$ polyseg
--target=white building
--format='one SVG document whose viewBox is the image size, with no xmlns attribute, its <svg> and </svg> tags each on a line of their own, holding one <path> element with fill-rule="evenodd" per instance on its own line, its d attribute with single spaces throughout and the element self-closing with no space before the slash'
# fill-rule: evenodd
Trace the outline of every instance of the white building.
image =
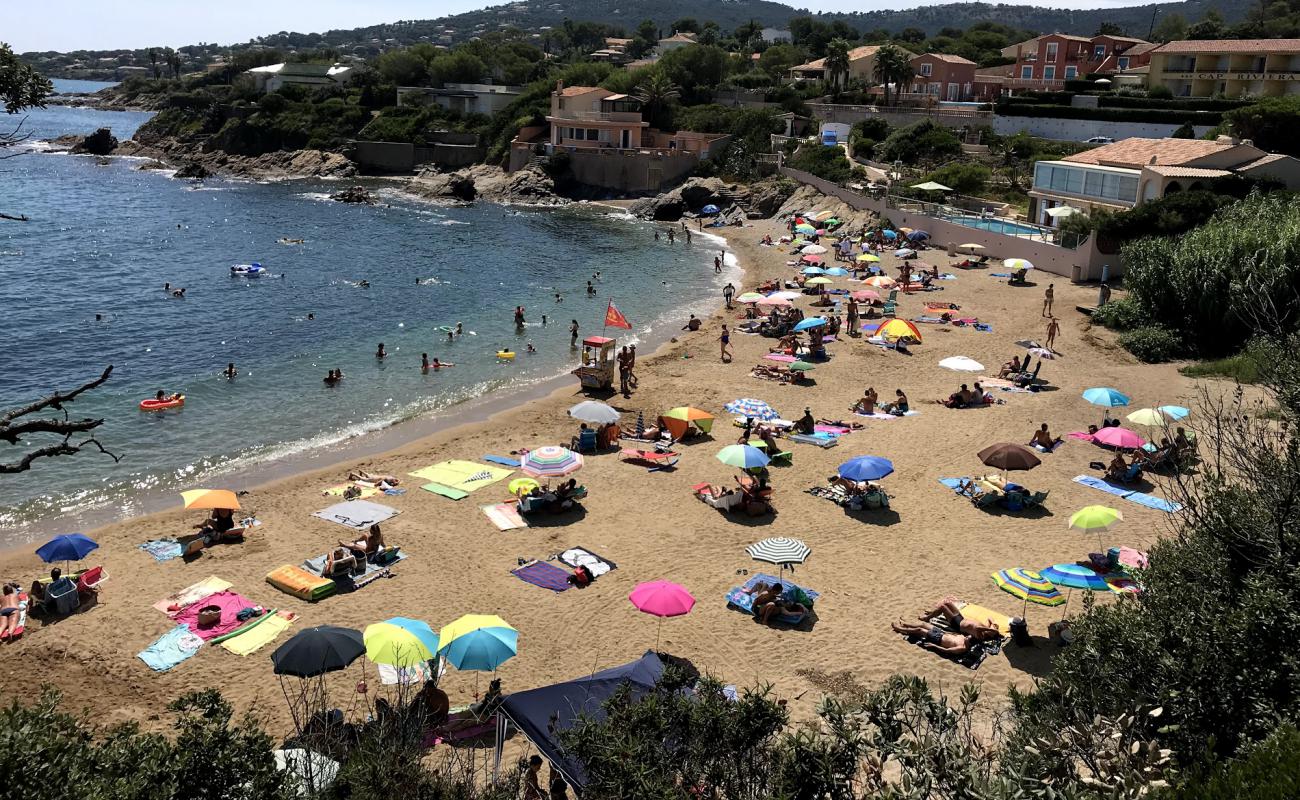
<svg viewBox="0 0 1300 800">
<path fill-rule="evenodd" d="M 420 87 L 397 87 L 397 106 L 419 106 L 436 104 L 446 109 L 468 114 L 492 115 L 506 108 L 522 93 L 524 87 L 490 84 L 472 84 L 446 83 L 442 88 Z"/>
<path fill-rule="evenodd" d="M 779 43 L 788 43 L 792 42 L 792 38 L 791 33 L 787 30 L 778 29 L 770 28 L 763 28 L 760 32 L 760 36 L 763 41 L 774 44 Z"/>
<path fill-rule="evenodd" d="M 287 85 L 304 86 L 318 88 L 347 84 L 355 76 L 355 68 L 351 66 L 302 63 L 281 63 L 249 69 L 247 74 L 253 77 L 258 89 L 267 93 L 275 92 Z"/>
</svg>

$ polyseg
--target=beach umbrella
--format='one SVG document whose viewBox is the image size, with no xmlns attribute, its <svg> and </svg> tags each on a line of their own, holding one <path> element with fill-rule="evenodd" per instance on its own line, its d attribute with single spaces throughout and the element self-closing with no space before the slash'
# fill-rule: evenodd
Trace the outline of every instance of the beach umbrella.
<svg viewBox="0 0 1300 800">
<path fill-rule="evenodd" d="M 1004 471 L 1020 471 L 1029 470 L 1039 465 L 1041 461 L 1035 453 L 1025 446 L 1006 442 L 992 445 L 978 452 L 977 456 L 984 465 L 998 468 Z"/>
<path fill-rule="evenodd" d="M 1156 409 L 1170 419 L 1176 421 L 1183 419 L 1190 415 L 1190 410 L 1184 407 L 1165 405 Z"/>
<path fill-rule="evenodd" d="M 1101 532 L 1110 528 L 1118 521 L 1123 521 L 1123 515 L 1119 510 L 1101 505 L 1091 505 L 1083 508 L 1073 514 L 1068 521 L 1067 528 L 1097 533 L 1099 540 L 1099 548 L 1101 543 Z"/>
<path fill-rule="evenodd" d="M 644 438 L 645 431 L 644 416 L 644 411 L 638 411 L 635 429 L 635 437 L 639 439 Z"/>
<path fill-rule="evenodd" d="M 986 248 L 982 245 L 977 243 L 965 243 L 957 245 L 958 249 L 978 250 L 982 250 Z"/>
<path fill-rule="evenodd" d="M 46 563 L 78 561 L 100 546 L 82 533 L 73 533 L 56 536 L 36 550 L 36 554 Z"/>
<path fill-rule="evenodd" d="M 827 232 L 823 226 L 822 228 L 818 228 L 815 232 L 818 236 L 823 236 L 827 234 Z"/>
<path fill-rule="evenodd" d="M 833 212 L 829 210 L 822 210 L 812 214 L 811 218 L 817 221 L 824 223 L 833 217 Z"/>
<path fill-rule="evenodd" d="M 886 458 L 867 455 L 854 458 L 839 465 L 837 469 L 839 476 L 845 479 L 860 482 L 864 481 L 879 480 L 893 473 L 894 469 L 892 462 Z"/>
<path fill-rule="evenodd" d="M 828 228 L 833 227 L 839 225 L 841 221 L 836 217 L 832 216 L 822 221 L 822 224 Z"/>
<path fill-rule="evenodd" d="M 791 301 L 787 298 L 770 295 L 756 302 L 758 305 L 773 306 L 788 306 L 792 305 Z"/>
<path fill-rule="evenodd" d="M 900 248 L 894 252 L 895 257 L 901 258 L 905 259 L 916 255 L 916 250 L 909 248 Z"/>
<path fill-rule="evenodd" d="M 858 290 L 850 293 L 850 297 L 854 300 L 861 302 L 868 302 L 882 299 L 880 295 L 874 291 L 866 290 Z"/>
<path fill-rule="evenodd" d="M 1135 449 L 1141 447 L 1147 443 L 1136 433 L 1128 429 L 1120 427 L 1103 427 L 1093 437 L 1094 441 L 1112 447 L 1122 449 Z"/>
<path fill-rule="evenodd" d="M 949 192 L 954 190 L 951 188 L 934 181 L 929 181 L 914 185 L 909 188 L 912 188 L 924 191 L 930 191 Z"/>
<path fill-rule="evenodd" d="M 878 288 L 883 288 L 887 289 L 896 285 L 896 281 L 886 276 L 880 275 L 868 278 L 863 281 L 864 284 Z"/>
<path fill-rule="evenodd" d="M 440 652 L 456 669 L 470 671 L 495 671 L 499 666 L 517 653 L 518 631 L 497 615 L 465 615 L 443 627 L 439 632 Z"/>
<path fill-rule="evenodd" d="M 329 625 L 325 625 L 301 630 L 277 649 L 272 655 L 275 674 L 309 678 L 345 668 L 366 652 L 363 634 L 357 630 Z"/>
<path fill-rule="evenodd" d="M 543 478 L 562 477 L 575 472 L 583 466 L 584 461 L 581 455 L 561 446 L 544 446 L 527 452 L 521 460 L 521 471 L 532 477 Z"/>
<path fill-rule="evenodd" d="M 943 359 L 939 362 L 939 366 L 948 369 L 956 371 L 973 372 L 980 372 L 984 371 L 985 367 L 975 360 L 965 356 L 955 356 Z"/>
<path fill-rule="evenodd" d="M 241 508 L 234 491 L 219 489 L 196 489 L 182 491 L 181 495 L 184 501 L 183 509 L 228 509 L 237 510 Z"/>
<path fill-rule="evenodd" d="M 907 235 L 908 241 L 924 241 L 930 239 L 931 235 L 927 232 L 918 230 L 912 232 Z"/>
<path fill-rule="evenodd" d="M 819 267 L 813 266 L 807 266 L 802 270 L 802 274 L 806 275 L 817 276 L 824 274 L 825 270 Z"/>
<path fill-rule="evenodd" d="M 832 279 L 821 276 L 816 276 L 805 281 L 805 286 L 816 286 L 827 285 L 833 283 Z"/>
<path fill-rule="evenodd" d="M 659 580 L 638 584 L 629 595 L 629 599 L 638 610 L 659 618 L 655 649 L 658 650 L 659 638 L 663 618 L 686 615 L 693 607 L 696 600 L 684 587 L 667 581 Z"/>
<path fill-rule="evenodd" d="M 1026 270 L 1033 269 L 1034 265 L 1029 260 L 1018 258 L 1008 258 L 1003 261 L 1003 266 L 1008 269 L 1015 270 L 1025 269 Z"/>
<path fill-rule="evenodd" d="M 826 247 L 819 244 L 808 244 L 801 248 L 800 252 L 805 255 L 819 255 L 824 254 L 829 251 Z"/>
<path fill-rule="evenodd" d="M 1083 391 L 1082 398 L 1094 405 L 1105 407 L 1127 406 L 1130 401 L 1129 397 L 1116 389 L 1105 387 L 1094 387 Z"/>
<path fill-rule="evenodd" d="M 719 461 L 727 465 L 743 469 L 748 469 L 767 466 L 770 462 L 770 458 L 762 451 L 747 444 L 735 444 L 724 447 L 716 456 Z"/>
<path fill-rule="evenodd" d="M 1054 360 L 1056 358 L 1056 354 L 1052 351 L 1045 348 L 1037 347 L 1028 348 L 1028 355 L 1036 356 L 1042 359 Z"/>
<path fill-rule="evenodd" d="M 1053 584 L 1036 571 L 1024 568 L 1011 568 L 992 573 L 992 578 L 995 584 L 1004 591 L 1022 600 L 1022 618 L 1024 617 L 1028 602 L 1049 606 L 1056 606 L 1065 603 L 1066 599 Z"/>
<path fill-rule="evenodd" d="M 880 325 L 876 332 L 877 336 L 883 339 L 896 341 L 903 338 L 912 338 L 918 343 L 922 343 L 922 336 L 914 323 L 903 319 L 893 318 Z"/>
<path fill-rule="evenodd" d="M 396 617 L 367 626 L 362 634 L 367 656 L 372 662 L 401 668 L 410 667 L 435 659 L 440 648 L 438 636 L 426 622 L 402 617 Z"/>
<path fill-rule="evenodd" d="M 767 402 L 750 398 L 739 398 L 728 403 L 723 407 L 727 412 L 750 418 L 766 421 L 778 419 L 779 415 Z"/>
<path fill-rule="evenodd" d="M 707 204 L 701 209 L 700 213 L 704 215 L 714 215 L 719 213 L 720 211 L 719 207 L 713 204 Z"/>
<path fill-rule="evenodd" d="M 507 487 L 509 492 L 513 495 L 519 495 L 528 493 L 535 489 L 540 488 L 540 484 L 536 479 L 527 477 L 521 477 L 511 480 Z"/>
<path fill-rule="evenodd" d="M 829 276 L 842 277 L 849 275 L 849 271 L 841 267 L 832 267 L 825 270 L 825 275 Z"/>
<path fill-rule="evenodd" d="M 1130 422 L 1141 425 L 1153 427 L 1162 426 L 1170 422 L 1185 418 L 1190 412 L 1183 408 L 1174 406 L 1163 406 L 1158 408 L 1146 408 L 1137 410 L 1126 417 Z M 1165 409 L 1183 412 L 1181 416 L 1176 416 Z"/>
<path fill-rule="evenodd" d="M 800 258 L 805 263 L 811 265 L 818 265 L 824 263 L 823 257 L 819 255 L 805 255 Z"/>
<path fill-rule="evenodd" d="M 811 371 L 815 369 L 815 365 L 806 361 L 798 360 L 789 364 L 788 368 L 790 371 L 803 372 Z"/>
<path fill-rule="evenodd" d="M 796 224 L 795 232 L 807 235 L 811 235 L 816 233 L 816 228 L 806 223 Z"/>
<path fill-rule="evenodd" d="M 867 253 L 858 255 L 856 261 L 864 263 L 876 263 L 880 261 L 879 257 L 873 254 Z"/>
<path fill-rule="evenodd" d="M 708 433 L 711 429 L 714 418 L 713 414 L 691 407 L 678 407 L 666 412 L 663 416 L 666 424 L 675 439 L 680 439 L 685 433 L 690 424 L 695 424 L 701 431 Z"/>
<path fill-rule="evenodd" d="M 298 797 L 312 797 L 324 792 L 334 782 L 341 767 L 340 763 L 322 754 L 302 748 L 286 748 L 273 751 L 276 769 L 287 774 L 291 785 L 291 795 Z"/>
<path fill-rule="evenodd" d="M 1064 563 L 1051 566 L 1041 571 L 1042 577 L 1058 587 L 1067 587 L 1066 605 L 1062 615 L 1063 619 L 1068 606 L 1070 597 L 1074 589 L 1093 591 L 1111 592 L 1115 591 L 1109 583 L 1098 573 L 1093 569 L 1077 564 Z"/>
<path fill-rule="evenodd" d="M 621 415 L 616 409 L 602 402 L 589 400 L 577 404 L 569 409 L 569 416 L 582 421 L 600 424 L 617 423 Z"/>
<path fill-rule="evenodd" d="M 754 543 L 746 548 L 747 554 L 755 560 L 778 565 L 782 577 L 785 568 L 789 565 L 804 563 L 811 553 L 811 549 L 807 544 L 800 540 L 788 537 L 773 537 Z"/>
<path fill-rule="evenodd" d="M 794 326 L 793 330 L 797 332 L 805 331 L 814 328 L 827 326 L 828 322 L 824 317 L 809 317 L 802 320 Z"/>
<path fill-rule="evenodd" d="M 780 290 L 769 293 L 768 297 L 790 301 L 796 300 L 801 297 L 801 293 L 791 290 Z"/>
<path fill-rule="evenodd" d="M 736 299 L 738 302 L 746 304 L 759 302 L 763 300 L 765 296 L 756 292 L 747 292 L 740 295 Z"/>
<path fill-rule="evenodd" d="M 892 240 L 896 239 L 898 235 L 896 231 L 888 229 L 884 229 L 881 233 L 882 237 L 888 240 Z"/>
</svg>

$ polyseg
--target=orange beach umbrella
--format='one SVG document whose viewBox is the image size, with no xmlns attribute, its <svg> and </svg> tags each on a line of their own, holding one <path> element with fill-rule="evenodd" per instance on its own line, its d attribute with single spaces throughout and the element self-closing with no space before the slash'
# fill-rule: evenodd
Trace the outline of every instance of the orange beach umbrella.
<svg viewBox="0 0 1300 800">
<path fill-rule="evenodd" d="M 879 327 L 876 335 L 887 340 L 896 340 L 906 337 L 910 337 L 918 343 L 922 342 L 921 333 L 913 323 L 907 320 L 895 318 L 886 322 Z"/>
<path fill-rule="evenodd" d="M 666 412 L 663 416 L 665 424 L 674 438 L 679 439 L 684 435 L 689 426 L 692 422 L 702 431 L 706 433 L 710 431 L 715 417 L 707 412 L 691 407 L 678 407 Z"/>
<path fill-rule="evenodd" d="M 222 489 L 195 489 L 181 492 L 184 502 L 184 509 L 228 509 L 237 510 L 241 508 L 237 498 L 233 491 Z"/>
</svg>

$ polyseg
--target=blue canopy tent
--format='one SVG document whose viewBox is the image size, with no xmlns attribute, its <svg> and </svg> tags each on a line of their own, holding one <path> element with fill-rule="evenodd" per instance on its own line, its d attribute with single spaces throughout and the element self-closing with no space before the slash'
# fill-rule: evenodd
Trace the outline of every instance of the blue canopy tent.
<svg viewBox="0 0 1300 800">
<path fill-rule="evenodd" d="M 585 785 L 586 777 L 583 765 L 562 752 L 556 733 L 571 727 L 580 716 L 584 715 L 593 720 L 604 720 L 603 703 L 624 685 L 629 686 L 633 697 L 638 698 L 650 693 L 662 674 L 665 665 L 654 652 L 648 651 L 639 660 L 567 682 L 514 693 L 504 697 L 498 715 L 496 758 L 499 765 L 505 737 L 506 720 L 513 724 L 563 776 L 576 792 Z"/>
</svg>

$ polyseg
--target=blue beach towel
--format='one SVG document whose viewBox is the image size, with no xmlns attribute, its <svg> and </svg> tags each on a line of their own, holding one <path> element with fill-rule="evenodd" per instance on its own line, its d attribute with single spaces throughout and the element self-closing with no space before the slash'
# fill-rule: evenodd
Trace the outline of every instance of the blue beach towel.
<svg viewBox="0 0 1300 800">
<path fill-rule="evenodd" d="M 742 586 L 731 589 L 726 596 L 726 601 L 729 607 L 752 615 L 753 595 L 748 592 L 761 582 L 769 584 L 781 583 L 783 588 L 782 599 L 786 602 L 797 602 L 796 593 L 800 593 L 807 598 L 810 608 L 820 596 L 818 592 L 768 574 L 759 573 L 751 576 Z M 788 621 L 794 621 L 794 617 L 790 617 Z M 781 620 L 784 615 L 776 617 Z"/>
<path fill-rule="evenodd" d="M 158 562 L 164 562 L 181 556 L 184 550 L 183 546 L 174 539 L 161 539 L 148 541 L 138 547 L 149 554 Z"/>
<path fill-rule="evenodd" d="M 1011 277 L 1011 273 L 989 273 L 989 277 L 1009 278 Z"/>
<path fill-rule="evenodd" d="M 491 463 L 495 463 L 506 467 L 517 468 L 521 466 L 521 461 L 511 458 L 493 455 L 484 455 L 481 460 Z"/>
<path fill-rule="evenodd" d="M 1179 503 L 1170 501 L 1147 493 L 1126 489 L 1092 476 L 1081 475 L 1074 478 L 1075 482 L 1101 490 L 1113 495 L 1149 508 L 1170 513 L 1181 511 L 1183 507 Z"/>
<path fill-rule="evenodd" d="M 513 575 L 526 582 L 559 593 L 571 587 L 568 582 L 569 572 L 546 562 L 535 561 L 511 571 Z"/>
<path fill-rule="evenodd" d="M 938 478 L 939 482 L 955 492 L 958 492 L 962 482 L 970 479 L 966 478 Z"/>
<path fill-rule="evenodd" d="M 138 657 L 154 671 L 167 671 L 196 654 L 204 642 L 185 625 L 179 625 L 163 635 L 146 649 L 138 653 Z"/>
<path fill-rule="evenodd" d="M 1125 498 L 1134 493 L 1134 490 L 1112 484 L 1102 479 L 1086 475 L 1080 475 L 1072 479 L 1076 482 L 1108 493 L 1117 497 Z"/>
</svg>

